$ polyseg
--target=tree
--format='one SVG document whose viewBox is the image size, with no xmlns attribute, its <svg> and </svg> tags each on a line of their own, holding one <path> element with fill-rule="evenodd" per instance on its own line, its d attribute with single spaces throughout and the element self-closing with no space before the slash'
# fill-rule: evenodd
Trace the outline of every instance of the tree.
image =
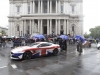
<svg viewBox="0 0 100 75">
<path fill-rule="evenodd" d="M 2 30 L 1 33 L 2 35 L 6 35 L 6 34 L 5 30 Z"/>
<path fill-rule="evenodd" d="M 88 33 L 86 31 L 84 35 L 85 38 L 89 38 L 90 34 L 86 34 Z"/>
<path fill-rule="evenodd" d="M 100 38 L 100 26 L 96 26 L 95 28 L 92 28 L 88 31 L 90 31 L 90 36 L 94 37 L 95 38 Z"/>
</svg>

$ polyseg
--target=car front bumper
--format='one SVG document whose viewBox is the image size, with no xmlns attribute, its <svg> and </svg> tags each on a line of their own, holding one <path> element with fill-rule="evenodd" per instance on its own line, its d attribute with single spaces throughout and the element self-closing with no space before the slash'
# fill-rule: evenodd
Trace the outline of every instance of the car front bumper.
<svg viewBox="0 0 100 75">
<path fill-rule="evenodd" d="M 10 58 L 13 59 L 22 59 L 23 57 L 23 53 L 15 53 L 11 52 L 10 54 Z"/>
</svg>

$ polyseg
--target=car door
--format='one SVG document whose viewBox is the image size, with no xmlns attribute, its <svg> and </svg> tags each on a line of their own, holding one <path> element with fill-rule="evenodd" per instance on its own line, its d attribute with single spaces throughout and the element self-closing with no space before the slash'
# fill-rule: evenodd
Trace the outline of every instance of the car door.
<svg viewBox="0 0 100 75">
<path fill-rule="evenodd" d="M 50 46 L 48 44 L 44 43 L 39 46 L 39 50 L 41 50 L 41 56 L 43 56 L 47 54 L 46 51 L 46 49 Z"/>
</svg>

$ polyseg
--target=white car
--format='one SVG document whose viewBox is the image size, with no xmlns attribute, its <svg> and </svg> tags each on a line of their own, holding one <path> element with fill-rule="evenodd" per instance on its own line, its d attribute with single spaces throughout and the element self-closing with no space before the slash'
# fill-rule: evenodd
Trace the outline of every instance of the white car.
<svg viewBox="0 0 100 75">
<path fill-rule="evenodd" d="M 43 56 L 51 54 L 56 55 L 58 55 L 60 51 L 60 46 L 57 44 L 55 44 L 47 42 L 38 42 L 34 43 L 30 46 L 22 46 L 12 49 L 10 55 L 11 53 L 11 59 L 26 59 L 24 60 L 29 59 L 36 57 Z"/>
<path fill-rule="evenodd" d="M 100 49 L 100 41 L 97 45 L 97 49 Z"/>
</svg>

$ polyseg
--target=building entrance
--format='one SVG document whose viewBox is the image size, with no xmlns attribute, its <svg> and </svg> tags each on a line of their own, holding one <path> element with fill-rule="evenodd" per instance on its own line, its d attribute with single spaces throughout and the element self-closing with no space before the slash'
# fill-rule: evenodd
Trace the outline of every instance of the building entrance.
<svg viewBox="0 0 100 75">
<path fill-rule="evenodd" d="M 47 26 L 44 26 L 43 29 L 43 34 L 47 34 Z"/>
</svg>

